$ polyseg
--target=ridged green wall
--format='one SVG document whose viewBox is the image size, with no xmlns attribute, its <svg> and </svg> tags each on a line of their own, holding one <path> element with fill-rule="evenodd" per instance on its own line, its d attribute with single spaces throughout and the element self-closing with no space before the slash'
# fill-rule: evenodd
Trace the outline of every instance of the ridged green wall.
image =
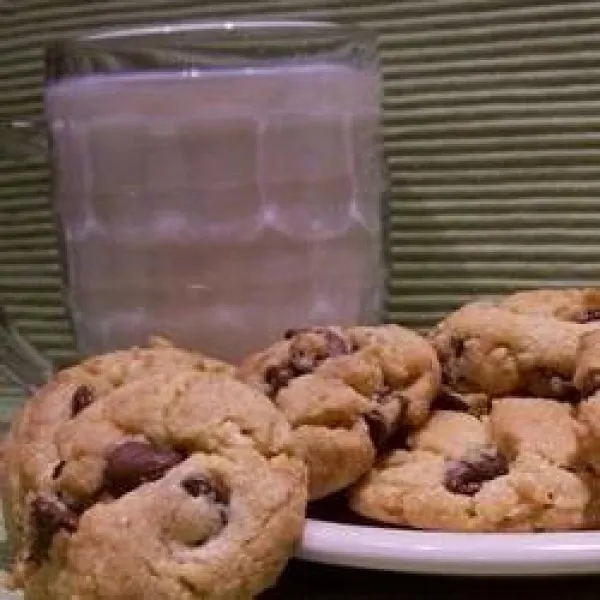
<svg viewBox="0 0 600 600">
<path fill-rule="evenodd" d="M 43 43 L 61 34 L 97 27 L 181 19 L 257 16 L 323 18 L 358 23 L 375 29 L 379 34 L 385 89 L 385 143 L 391 169 L 389 318 L 410 325 L 425 326 L 471 294 L 497 294 L 521 286 L 597 283 L 600 276 L 600 166 L 600 2 L 581 1 L 487 0 L 340 1 L 332 0 L 251 0 L 232 2 L 177 0 L 64 1 L 58 0 L 0 0 L 0 119 L 37 116 L 40 111 Z M 42 157 L 16 164 L 0 161 L 0 298 L 32 341 L 56 358 L 70 355 L 74 343 L 61 300 L 55 233 L 49 219 L 46 169 Z M 11 411 L 8 392 L 3 413 Z"/>
</svg>

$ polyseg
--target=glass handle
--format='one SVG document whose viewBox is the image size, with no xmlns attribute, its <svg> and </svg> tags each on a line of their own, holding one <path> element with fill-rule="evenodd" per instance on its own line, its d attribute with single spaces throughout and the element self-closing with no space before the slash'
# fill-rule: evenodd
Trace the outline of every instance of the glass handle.
<svg viewBox="0 0 600 600">
<path fill-rule="evenodd" d="M 0 120 L 0 160 L 16 160 L 47 155 L 48 145 L 44 123 L 38 119 L 14 119 L 10 120 Z"/>
<path fill-rule="evenodd" d="M 16 384 L 28 393 L 32 393 L 51 378 L 54 371 L 54 365 L 29 343 L 19 332 L 8 316 L 4 308 L 0 305 L 0 371 Z"/>
</svg>

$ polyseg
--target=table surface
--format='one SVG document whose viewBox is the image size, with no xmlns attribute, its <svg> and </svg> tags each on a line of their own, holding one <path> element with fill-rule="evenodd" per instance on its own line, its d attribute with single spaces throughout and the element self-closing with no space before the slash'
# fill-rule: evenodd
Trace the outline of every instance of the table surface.
<svg viewBox="0 0 600 600">
<path fill-rule="evenodd" d="M 344 568 L 314 564 L 293 560 L 289 564 L 276 587 L 260 596 L 260 600 L 295 600 L 380 599 L 405 598 L 459 600 L 516 600 L 523 597 L 532 600 L 544 598 L 558 598 L 575 600 L 600 597 L 600 576 L 504 578 L 447 577 L 426 575 L 415 575 Z"/>
</svg>

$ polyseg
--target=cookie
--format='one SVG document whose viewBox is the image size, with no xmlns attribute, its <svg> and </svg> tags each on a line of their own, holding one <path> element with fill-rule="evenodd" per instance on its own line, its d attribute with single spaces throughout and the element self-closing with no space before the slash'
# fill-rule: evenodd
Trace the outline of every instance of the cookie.
<svg viewBox="0 0 600 600">
<path fill-rule="evenodd" d="M 411 436 L 408 449 L 396 450 L 383 457 L 367 475 L 348 492 L 349 506 L 358 514 L 387 524 L 424 529 L 473 532 L 561 530 L 588 528 L 593 495 L 584 470 L 579 471 L 579 447 L 581 431 L 572 407 L 549 399 L 519 398 L 513 397 L 494 402 L 489 416 L 477 417 L 466 412 L 436 411 L 423 428 Z"/>
<path fill-rule="evenodd" d="M 101 387 L 98 394 L 88 382 L 84 390 L 63 375 L 40 391 L 30 404 L 8 442 L 8 467 L 12 496 L 7 508 L 17 546 L 14 574 L 29 599 L 153 598 L 209 599 L 250 598 L 274 583 L 301 537 L 306 504 L 306 466 L 291 453 L 289 424 L 265 396 L 222 371 L 182 365 L 175 369 L 149 371 L 143 376 L 122 380 L 111 391 Z M 38 406 L 54 417 L 36 421 Z"/>
<path fill-rule="evenodd" d="M 27 598 L 180 598 L 184 599 L 209 598 L 230 599 L 251 598 L 273 583 L 294 550 L 301 531 L 304 505 L 302 471 L 292 469 L 289 462 L 281 456 L 267 460 L 254 453 L 218 454 L 195 452 L 156 481 L 145 483 L 115 500 L 99 502 L 78 516 L 51 497 L 38 495 L 32 505 L 36 526 L 40 529 L 38 554 L 46 549 L 47 539 L 53 533 L 52 548 L 48 557 L 36 556 L 39 565 L 25 582 Z M 111 469 L 129 471 L 132 467 L 115 462 Z M 120 493 L 118 487 L 111 490 L 111 495 Z"/>
<path fill-rule="evenodd" d="M 371 467 L 377 451 L 386 445 L 400 431 L 411 430 L 421 425 L 428 417 L 431 403 L 439 388 L 441 372 L 434 350 L 420 335 L 396 325 L 386 325 L 377 327 L 327 327 L 287 331 L 284 339 L 243 361 L 238 370 L 238 376 L 270 397 L 292 426 L 293 445 L 309 466 L 309 498 L 317 499 L 347 487 Z"/>
<path fill-rule="evenodd" d="M 430 341 L 436 349 L 442 367 L 444 383 L 457 393 L 482 393 L 494 397 L 509 395 L 528 395 L 542 397 L 549 397 L 576 402 L 582 398 L 573 380 L 576 367 L 576 356 L 580 340 L 585 333 L 600 329 L 600 321 L 590 321 L 585 323 L 573 322 L 543 314 L 516 312 L 515 307 L 509 308 L 500 304 L 477 302 L 465 306 L 450 315 L 433 329 L 430 335 Z"/>
<path fill-rule="evenodd" d="M 19 538 L 24 491 L 31 481 L 36 481 L 40 473 L 45 472 L 47 456 L 53 454 L 54 438 L 58 429 L 92 402 L 130 382 L 142 379 L 147 376 L 160 373 L 175 373 L 187 369 L 224 373 L 233 373 L 233 367 L 202 355 L 174 347 L 168 341 L 154 337 L 148 347 L 137 347 L 92 357 L 70 368 L 61 371 L 42 389 L 25 404 L 19 415 L 15 417 L 7 443 L 13 450 L 7 454 L 8 474 L 3 491 L 4 505 L 11 518 L 7 519 L 7 526 L 11 539 Z M 28 457 L 24 462 L 19 457 L 22 448 L 27 449 Z M 19 467 L 11 468 L 15 460 Z"/>
<path fill-rule="evenodd" d="M 580 323 L 587 323 L 600 320 L 600 289 L 594 288 L 564 288 L 560 289 L 553 289 L 531 290 L 517 292 L 499 300 L 499 305 L 512 311 L 523 314 L 533 314 L 546 316 L 569 322 Z"/>
</svg>

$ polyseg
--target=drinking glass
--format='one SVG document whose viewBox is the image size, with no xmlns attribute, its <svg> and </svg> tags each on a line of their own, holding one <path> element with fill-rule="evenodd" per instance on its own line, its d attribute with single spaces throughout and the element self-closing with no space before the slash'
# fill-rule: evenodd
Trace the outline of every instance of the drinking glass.
<svg viewBox="0 0 600 600">
<path fill-rule="evenodd" d="M 56 42 L 48 48 L 46 61 L 45 114 L 52 171 L 52 204 L 63 236 L 65 287 L 79 350 L 83 356 L 145 343 L 150 335 L 161 335 L 183 345 L 233 362 L 279 337 L 287 328 L 329 324 L 372 323 L 379 320 L 384 277 L 381 236 L 381 207 L 385 183 L 380 138 L 380 86 L 375 38 L 363 30 L 332 23 L 287 21 L 237 21 L 214 23 L 186 23 L 98 32 Z"/>
</svg>

